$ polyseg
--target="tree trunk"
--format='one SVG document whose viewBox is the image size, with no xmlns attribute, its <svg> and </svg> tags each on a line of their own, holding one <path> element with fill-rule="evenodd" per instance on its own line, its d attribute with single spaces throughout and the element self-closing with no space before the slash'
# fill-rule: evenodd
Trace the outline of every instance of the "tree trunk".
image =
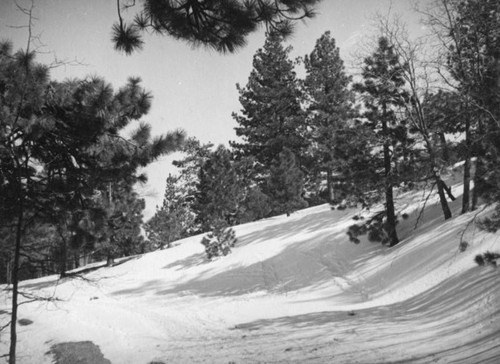
<svg viewBox="0 0 500 364">
<path fill-rule="evenodd" d="M 475 171 L 473 180 L 474 182 L 473 196 L 472 197 L 471 212 L 477 208 L 479 201 L 479 197 L 483 191 L 484 187 L 484 176 L 486 173 L 485 167 L 486 168 L 485 164 L 481 156 L 485 155 L 485 151 L 481 144 L 476 142 L 474 150 L 476 156 Z M 484 135 L 484 128 L 480 119 L 478 122 L 478 128 L 477 135 Z"/>
<path fill-rule="evenodd" d="M 390 240 L 389 242 L 389 246 L 393 246 L 399 243 L 399 240 L 397 235 L 396 226 L 397 222 L 395 214 L 394 202 L 393 195 L 393 190 L 392 186 L 388 186 L 385 191 L 386 199 L 386 210 L 387 218 L 386 231 L 388 235 Z"/>
<path fill-rule="evenodd" d="M 17 327 L 18 299 L 18 279 L 20 256 L 22 240 L 22 227 L 24 220 L 24 206 L 23 197 L 21 191 L 19 205 L 19 211 L 16 232 L 16 242 L 14 256 L 14 260 L 12 268 L 12 303 L 10 333 L 9 364 L 15 364 L 16 362 Z"/>
<path fill-rule="evenodd" d="M 444 216 L 445 220 L 452 218 L 452 214 L 447 202 L 445 192 L 445 184 L 437 174 L 435 172 L 434 177 L 437 187 L 441 206 Z"/>
<path fill-rule="evenodd" d="M 432 172 L 432 177 L 434 180 L 437 187 L 439 197 L 441 206 L 445 220 L 450 219 L 452 215 L 446 199 L 446 192 L 450 197 L 450 199 L 455 200 L 455 197 L 452 195 L 451 190 L 442 180 L 439 174 L 438 169 L 437 161 L 436 152 L 428 134 L 428 133 L 422 131 L 422 135 L 425 141 L 426 148 L 429 154 L 429 159 L 431 164 Z"/>
<path fill-rule="evenodd" d="M 9 257 L 6 261 L 6 282 L 9 286 L 12 282 L 12 267 L 13 263 L 11 258 Z"/>
<path fill-rule="evenodd" d="M 79 268 L 80 266 L 80 260 L 78 252 L 75 251 L 73 254 L 74 266 L 74 268 Z"/>
<path fill-rule="evenodd" d="M 470 121 L 468 117 L 466 119 L 465 130 L 466 156 L 464 164 L 463 183 L 463 190 L 462 209 L 461 214 L 465 213 L 469 211 L 470 207 L 470 184 L 471 178 L 470 174 L 471 162 L 471 148 L 470 125 Z"/>
<path fill-rule="evenodd" d="M 114 258 L 112 253 L 110 252 L 112 251 L 108 251 L 107 256 L 107 261 L 106 265 L 108 266 L 112 266 L 114 263 Z"/>
<path fill-rule="evenodd" d="M 67 245 L 65 240 L 63 240 L 62 243 L 61 255 L 59 263 L 59 272 L 61 277 L 66 277 L 67 267 L 67 262 L 68 258 L 67 253 Z"/>
<path fill-rule="evenodd" d="M 479 197 L 483 188 L 484 188 L 483 183 L 483 178 L 485 171 L 484 163 L 481 157 L 477 155 L 476 159 L 476 163 L 474 177 L 473 176 L 474 185 L 472 198 L 471 211 L 475 210 L 477 208 L 479 201 Z"/>
<path fill-rule="evenodd" d="M 330 203 L 334 203 L 335 199 L 335 195 L 333 185 L 333 179 L 332 172 L 331 168 L 327 168 L 327 180 L 328 198 L 328 202 Z"/>
<path fill-rule="evenodd" d="M 442 150 L 442 157 L 444 161 L 449 162 L 450 158 L 448 145 L 446 141 L 446 138 L 444 132 L 439 132 L 438 135 L 440 142 Z"/>
<path fill-rule="evenodd" d="M 465 160 L 464 166 L 463 183 L 463 190 L 462 209 L 461 214 L 465 213 L 469 211 L 470 205 L 470 181 L 471 183 L 470 168 L 471 163 L 469 155 L 467 156 Z"/>
<path fill-rule="evenodd" d="M 389 142 L 385 140 L 383 149 L 384 155 L 384 171 L 385 181 L 386 219 L 386 232 L 389 237 L 389 246 L 393 246 L 399 243 L 396 228 L 396 222 L 397 224 L 395 213 L 393 191 L 393 182 L 391 179 L 392 175 L 390 149 Z M 383 119 L 382 125 L 384 136 L 387 136 L 387 122 Z"/>
</svg>

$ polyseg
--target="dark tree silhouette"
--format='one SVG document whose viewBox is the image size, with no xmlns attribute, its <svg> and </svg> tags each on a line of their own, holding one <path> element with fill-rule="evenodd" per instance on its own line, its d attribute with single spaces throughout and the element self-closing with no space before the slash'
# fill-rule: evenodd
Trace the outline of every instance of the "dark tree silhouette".
<svg viewBox="0 0 500 364">
<path fill-rule="evenodd" d="M 320 0 L 225 0 L 143 0 L 139 6 L 135 1 L 117 0 L 118 22 L 113 25 L 113 41 L 117 50 L 124 51 L 127 55 L 143 47 L 144 41 L 141 34 L 148 30 L 160 35 L 168 35 L 196 46 L 200 45 L 212 48 L 219 52 L 233 52 L 246 44 L 246 39 L 249 34 L 257 30 L 260 24 L 264 24 L 268 31 L 277 32 L 284 36 L 289 35 L 293 30 L 294 22 L 301 19 L 310 18 L 314 15 L 313 8 Z M 125 11 L 135 9 L 140 6 L 140 10 L 136 12 L 132 23 L 127 23 L 124 19 Z"/>
</svg>

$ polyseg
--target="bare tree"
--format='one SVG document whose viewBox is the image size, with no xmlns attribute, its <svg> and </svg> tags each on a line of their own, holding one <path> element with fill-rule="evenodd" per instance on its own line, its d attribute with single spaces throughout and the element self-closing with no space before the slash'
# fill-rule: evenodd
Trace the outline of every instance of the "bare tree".
<svg viewBox="0 0 500 364">
<path fill-rule="evenodd" d="M 441 86 L 438 76 L 430 66 L 427 55 L 428 49 L 423 38 L 411 39 L 405 25 L 397 18 L 390 19 L 383 17 L 379 17 L 379 29 L 381 34 L 388 39 L 389 43 L 393 45 L 395 51 L 403 65 L 402 76 L 405 80 L 406 94 L 400 96 L 405 110 L 405 117 L 409 125 L 411 132 L 415 134 L 421 142 L 422 146 L 425 151 L 428 169 L 424 177 L 433 180 L 433 187 L 436 187 L 445 220 L 451 218 L 452 214 L 447 201 L 447 195 L 451 200 L 455 200 L 450 188 L 446 185 L 441 176 L 446 165 L 439 150 L 441 146 L 446 146 L 446 139 L 443 143 L 444 132 L 439 139 L 439 123 L 430 117 L 431 97 Z M 441 144 L 435 141 L 441 139 Z"/>
</svg>

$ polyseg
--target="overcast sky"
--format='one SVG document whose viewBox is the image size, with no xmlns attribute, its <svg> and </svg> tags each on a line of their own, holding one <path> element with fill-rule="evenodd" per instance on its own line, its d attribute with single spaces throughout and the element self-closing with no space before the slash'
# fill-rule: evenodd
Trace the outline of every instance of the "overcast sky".
<svg viewBox="0 0 500 364">
<path fill-rule="evenodd" d="M 264 28 L 249 37 L 247 46 L 234 54 L 221 55 L 207 49 L 193 49 L 187 44 L 168 37 L 148 36 L 143 50 L 128 57 L 115 51 L 110 40 L 111 27 L 116 19 L 116 0 L 34 0 L 34 14 L 36 18 L 33 31 L 40 39 L 38 61 L 51 64 L 54 60 L 67 61 L 68 65 L 55 68 L 51 71 L 52 77 L 59 80 L 90 75 L 102 76 L 117 89 L 124 84 L 129 76 L 138 76 L 142 78 L 144 87 L 152 92 L 154 98 L 151 112 L 143 119 L 152 125 L 154 134 L 160 134 L 178 128 L 184 128 L 190 136 L 195 136 L 203 142 L 225 143 L 236 138 L 234 131 L 235 123 L 230 114 L 240 110 L 236 82 L 245 85 L 252 68 L 252 58 L 258 48 L 264 45 Z M 302 56 L 312 51 L 316 40 L 328 29 L 335 39 L 347 66 L 351 66 L 351 59 L 359 45 L 373 34 L 372 19 L 375 12 L 387 13 L 390 7 L 392 13 L 398 13 L 414 33 L 420 31 L 419 16 L 413 10 L 413 0 L 324 0 L 317 9 L 318 15 L 314 18 L 297 24 L 295 34 L 287 41 L 293 48 L 292 57 Z M 18 11 L 13 0 L 0 0 L 0 37 L 12 40 L 15 48 L 25 47 L 28 34 L 26 28 L 18 27 L 27 24 L 27 17 Z M 171 166 L 171 158 L 162 158 L 147 169 L 149 183 L 140 189 L 147 202 L 146 217 L 151 217 L 156 205 L 161 205 L 166 176 L 175 169 Z M 20 5 L 29 7 L 31 0 L 17 0 Z M 416 1 L 421 5 L 428 0 Z"/>
</svg>

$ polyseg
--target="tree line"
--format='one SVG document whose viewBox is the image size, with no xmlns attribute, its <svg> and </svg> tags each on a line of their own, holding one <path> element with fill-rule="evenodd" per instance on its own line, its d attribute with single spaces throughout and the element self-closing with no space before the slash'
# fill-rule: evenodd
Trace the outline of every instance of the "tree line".
<svg viewBox="0 0 500 364">
<path fill-rule="evenodd" d="M 462 1 L 437 0 L 430 9 L 422 10 L 433 36 L 434 56 L 427 56 L 429 39 L 411 39 L 402 23 L 380 17 L 375 45 L 362 59 L 359 75 L 355 77 L 347 73 L 334 39 L 328 31 L 318 39 L 311 53 L 299 59 L 290 59 L 291 47 L 286 47 L 281 33 L 269 32 L 263 47 L 254 54 L 252 71 L 245 86 L 237 85 L 241 110 L 233 115 L 239 140 L 231 142 L 229 147 L 204 144 L 193 138 L 185 145 L 185 159 L 174 162 L 180 174 L 168 178 L 163 204 L 146 226 L 147 235 L 159 246 L 169 246 L 173 241 L 195 234 L 212 231 L 203 241 L 209 257 L 227 254 L 236 241 L 230 226 L 280 214 L 289 214 L 301 208 L 327 202 L 335 208 L 358 206 L 372 210 L 368 218 L 353 225 L 347 233 L 352 242 L 359 242 L 359 236 L 367 234 L 369 240 L 393 246 L 398 243 L 397 224 L 406 215 L 397 208 L 396 191 L 426 188 L 429 198 L 435 193 L 442 210 L 443 220 L 453 217 L 449 202 L 455 200 L 454 193 L 445 181 L 450 166 L 459 162 L 464 163 L 462 214 L 476 209 L 480 203 L 496 204 L 499 199 L 498 156 L 500 61 L 498 52 L 499 4 L 488 0 Z M 493 232 L 499 227 L 499 209 L 480 224 Z M 297 76 L 297 67 L 302 67 L 306 74 L 302 79 Z"/>
<path fill-rule="evenodd" d="M 320 37 L 311 53 L 300 59 L 290 59 L 291 48 L 284 45 L 284 36 L 290 33 L 293 20 L 312 16 L 317 1 L 208 2 L 194 1 L 164 2 L 165 7 L 155 7 L 156 2 L 147 1 L 131 26 L 124 21 L 120 6 L 113 36 L 116 48 L 129 53 L 142 46 L 141 31 L 151 30 L 193 43 L 211 46 L 220 52 L 233 51 L 244 44 L 247 36 L 261 24 L 268 26 L 265 45 L 255 53 L 252 71 L 245 86 L 237 85 L 242 110 L 233 114 L 239 139 L 227 147 L 205 144 L 178 131 L 152 138 L 150 125 L 141 121 L 150 109 L 152 97 L 135 77 L 117 90 L 98 76 L 59 82 L 50 79 L 49 67 L 36 62 L 36 54 L 29 46 L 16 52 L 9 41 L 0 42 L 0 281 L 11 283 L 12 297 L 10 363 L 15 363 L 18 280 L 57 272 L 62 276 L 88 259 L 104 259 L 111 265 L 114 258 L 169 246 L 177 239 L 208 231 L 202 240 L 209 258 L 230 253 L 237 239 L 231 226 L 279 214 L 289 215 L 299 208 L 327 202 L 339 210 L 348 206 L 383 207 L 351 227 L 347 233 L 352 242 L 359 242 L 359 236 L 366 233 L 369 239 L 393 246 L 398 243 L 397 222 L 404 216 L 397 208 L 395 191 L 425 187 L 437 195 L 445 219 L 452 217 L 448 203 L 455 198 L 444 177 L 450 164 L 464 162 L 463 213 L 476 209 L 482 203 L 494 205 L 494 212 L 480 222 L 484 229 L 495 232 L 500 225 L 500 137 L 500 4 L 493 0 L 436 0 L 429 9 L 421 10 L 432 36 L 436 57 L 426 58 L 426 41 L 410 39 L 403 25 L 381 20 L 375 45 L 362 59 L 359 76 L 348 75 L 334 38 L 327 32 Z M 143 201 L 134 190 L 134 185 L 146 180 L 138 170 L 160 156 L 178 150 L 184 151 L 184 157 L 175 163 L 180 173 L 167 179 L 164 201 L 144 227 L 148 239 L 141 237 Z M 478 259 L 484 264 L 499 257 L 491 252 Z M 133 123 L 139 124 L 131 135 L 125 135 L 124 130 Z M 305 76 L 297 77 L 297 67 L 303 67 Z M 450 135 L 461 135 L 458 141 L 450 140 Z M 236 15 L 237 22 L 226 21 Z"/>
</svg>

